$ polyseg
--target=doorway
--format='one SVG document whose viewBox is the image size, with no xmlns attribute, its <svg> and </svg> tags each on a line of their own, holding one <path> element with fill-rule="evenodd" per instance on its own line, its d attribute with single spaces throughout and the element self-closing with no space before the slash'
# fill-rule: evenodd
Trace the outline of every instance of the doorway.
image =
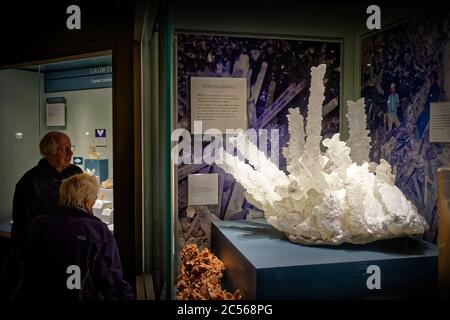
<svg viewBox="0 0 450 320">
<path fill-rule="evenodd" d="M 0 149 L 5 151 L 0 159 L 0 172 L 3 182 L 0 188 L 0 262 L 10 246 L 13 196 L 16 184 L 25 173 L 36 165 L 41 157 L 39 150 L 40 139 L 49 131 L 61 131 L 68 135 L 71 140 L 73 154 L 71 163 L 78 166 L 84 171 L 96 177 L 101 188 L 92 212 L 114 232 L 114 178 L 113 95 L 113 70 L 111 53 L 91 57 L 30 65 L 0 70 Z"/>
</svg>

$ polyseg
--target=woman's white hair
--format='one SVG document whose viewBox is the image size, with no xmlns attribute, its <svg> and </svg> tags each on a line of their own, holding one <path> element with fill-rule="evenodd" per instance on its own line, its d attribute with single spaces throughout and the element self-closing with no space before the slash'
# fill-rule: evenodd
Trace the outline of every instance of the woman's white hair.
<svg viewBox="0 0 450 320">
<path fill-rule="evenodd" d="M 44 136 L 41 140 L 39 146 L 40 152 L 42 156 L 44 156 L 48 154 L 52 155 L 57 153 L 58 144 L 54 138 L 60 135 L 67 136 L 65 133 L 58 131 L 51 131 L 44 135 Z"/>
<path fill-rule="evenodd" d="M 94 176 L 89 175 L 85 173 L 74 175 L 67 179 L 63 180 L 59 190 L 59 195 L 60 205 L 66 206 L 73 207 L 85 208 L 85 205 L 84 203 L 85 199 L 91 200 L 91 201 L 96 199 L 99 188 L 97 180 Z M 90 210 L 92 208 L 87 208 L 86 209 Z"/>
</svg>

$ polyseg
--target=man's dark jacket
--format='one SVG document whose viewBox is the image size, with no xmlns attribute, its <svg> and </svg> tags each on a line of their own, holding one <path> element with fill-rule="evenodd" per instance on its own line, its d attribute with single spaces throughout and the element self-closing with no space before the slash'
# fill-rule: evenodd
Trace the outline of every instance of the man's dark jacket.
<svg viewBox="0 0 450 320">
<path fill-rule="evenodd" d="M 36 216 L 53 211 L 58 204 L 58 193 L 62 180 L 76 174 L 84 172 L 76 165 L 71 165 L 59 173 L 48 162 L 44 157 L 39 161 L 37 165 L 24 174 L 17 184 L 14 195 L 13 204 L 13 222 L 11 234 L 13 242 L 16 242 L 25 228 L 31 221 Z"/>
<path fill-rule="evenodd" d="M 134 298 L 131 288 L 122 278 L 122 266 L 114 236 L 105 223 L 96 217 L 79 208 L 59 206 L 50 214 L 37 216 L 25 230 L 18 244 L 18 251 L 23 263 L 23 277 L 14 298 L 19 299 L 83 300 L 103 300 L 130 299 Z"/>
</svg>

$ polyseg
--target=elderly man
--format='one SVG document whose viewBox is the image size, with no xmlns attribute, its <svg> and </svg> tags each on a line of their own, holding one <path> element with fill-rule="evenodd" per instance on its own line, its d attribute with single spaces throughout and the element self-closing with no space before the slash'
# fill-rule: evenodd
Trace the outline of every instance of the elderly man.
<svg viewBox="0 0 450 320">
<path fill-rule="evenodd" d="M 56 131 L 50 131 L 42 139 L 39 146 L 40 152 L 43 157 L 34 168 L 25 173 L 16 185 L 13 202 L 13 214 L 12 239 L 15 243 L 19 239 L 23 231 L 35 216 L 51 212 L 58 204 L 58 191 L 62 180 L 76 174 L 82 173 L 81 169 L 75 165 L 70 164 L 73 153 L 70 139 L 66 134 Z"/>
</svg>

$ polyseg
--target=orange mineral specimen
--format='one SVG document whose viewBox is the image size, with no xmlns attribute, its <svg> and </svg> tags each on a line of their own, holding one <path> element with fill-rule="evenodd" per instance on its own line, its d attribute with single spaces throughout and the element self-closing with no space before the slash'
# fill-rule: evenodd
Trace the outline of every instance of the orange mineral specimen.
<svg viewBox="0 0 450 320">
<path fill-rule="evenodd" d="M 223 262 L 220 260 L 207 249 L 199 250 L 195 244 L 190 244 L 183 247 L 181 254 L 181 262 L 179 275 L 177 279 L 177 293 L 176 298 L 179 300 L 237 300 L 241 299 L 241 293 L 237 289 L 234 294 L 227 292 L 221 288 L 221 283 L 222 273 L 225 268 Z"/>
</svg>

